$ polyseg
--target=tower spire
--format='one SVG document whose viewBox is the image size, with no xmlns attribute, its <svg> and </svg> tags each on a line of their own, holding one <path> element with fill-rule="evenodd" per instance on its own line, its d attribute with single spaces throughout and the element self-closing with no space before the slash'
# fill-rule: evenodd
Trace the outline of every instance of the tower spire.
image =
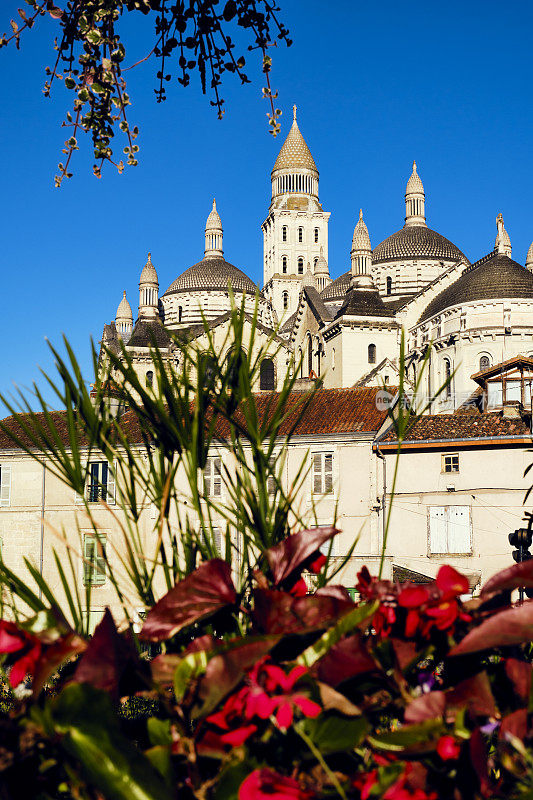
<svg viewBox="0 0 533 800">
<path fill-rule="evenodd" d="M 297 106 L 295 103 L 293 106 L 293 122 L 296 122 L 297 118 Z"/>
<path fill-rule="evenodd" d="M 205 234 L 205 244 L 204 259 L 215 258 L 223 258 L 223 230 L 221 220 L 216 208 L 216 201 L 214 197 L 212 209 L 206 221 Z"/>
<path fill-rule="evenodd" d="M 363 218 L 363 212 L 360 208 L 358 220 L 354 229 L 351 252 L 351 268 L 352 280 L 358 279 L 361 276 L 369 276 L 372 256 L 371 244 L 367 226 Z"/>
<path fill-rule="evenodd" d="M 425 194 L 423 185 L 417 171 L 416 161 L 413 161 L 412 173 L 407 183 L 405 197 L 406 210 L 405 221 L 405 227 L 414 226 L 422 226 L 426 227 L 425 210 Z"/>
</svg>

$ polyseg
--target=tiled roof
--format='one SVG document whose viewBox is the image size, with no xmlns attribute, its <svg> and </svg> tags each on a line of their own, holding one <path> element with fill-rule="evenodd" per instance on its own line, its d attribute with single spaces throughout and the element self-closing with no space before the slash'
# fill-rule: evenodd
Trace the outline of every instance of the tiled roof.
<svg viewBox="0 0 533 800">
<path fill-rule="evenodd" d="M 312 308 L 320 317 L 325 322 L 334 319 L 330 309 L 325 304 L 319 292 L 313 287 L 305 287 L 304 291 Z"/>
<path fill-rule="evenodd" d="M 321 292 L 321 296 L 324 301 L 337 300 L 343 301 L 350 286 L 351 276 L 351 271 L 347 271 L 347 272 L 338 277 L 334 280 Z"/>
<path fill-rule="evenodd" d="M 150 321 L 139 319 L 136 323 L 131 336 L 127 344 L 128 347 L 148 347 L 156 345 L 161 348 L 169 347 L 171 343 L 171 338 L 161 322 L 157 321 Z"/>
<path fill-rule="evenodd" d="M 425 226 L 410 226 L 401 229 L 376 246 L 372 254 L 372 263 L 376 264 L 403 259 L 420 258 L 443 259 L 449 261 L 467 260 L 463 253 L 451 242 L 440 234 Z"/>
<path fill-rule="evenodd" d="M 198 290 L 228 290 L 228 282 L 234 290 L 255 295 L 260 290 L 243 271 L 231 264 L 221 257 L 209 257 L 193 265 L 183 272 L 167 289 L 163 296 L 181 292 L 188 292 Z"/>
<path fill-rule="evenodd" d="M 316 394 L 304 417 L 297 426 L 294 435 L 318 435 L 375 432 L 380 428 L 387 415 L 387 411 L 378 409 L 376 403 L 376 394 L 381 390 L 377 387 L 351 389 L 320 389 Z M 141 442 L 138 419 L 133 412 L 128 412 L 121 417 L 121 424 L 131 442 Z M 289 412 L 279 431 L 280 437 L 288 434 L 298 412 L 297 404 L 302 398 L 302 392 L 294 391 L 289 399 L 289 408 L 294 405 L 294 412 Z M 68 446 L 68 434 L 65 411 L 52 412 L 53 419 L 58 428 L 62 441 Z M 255 396 L 260 418 L 265 416 L 271 407 L 273 393 L 263 392 Z M 23 434 L 13 417 L 8 417 L 1 422 L 8 428 L 20 433 L 22 439 L 26 444 L 30 444 L 29 439 Z M 12 449 L 16 447 L 4 432 L 0 430 L 0 450 Z M 221 419 L 216 425 L 216 432 L 219 437 L 223 438 L 229 435 L 229 426 Z M 237 411 L 236 418 L 243 420 L 241 412 Z M 43 413 L 38 413 L 38 418 L 43 422 Z"/>
<path fill-rule="evenodd" d="M 405 438 L 405 443 L 453 441 L 460 440 L 489 439 L 495 437 L 511 437 L 518 436 L 527 437 L 529 433 L 529 428 L 525 421 L 520 418 L 504 418 L 500 412 L 488 412 L 475 415 L 465 414 L 447 414 L 422 416 L 413 426 Z M 392 428 L 382 439 L 383 443 L 396 441 L 396 434 Z"/>
<path fill-rule="evenodd" d="M 420 319 L 420 323 L 427 320 L 448 308 L 467 303 L 483 300 L 507 298 L 533 299 L 533 274 L 506 255 L 495 252 L 489 258 L 485 257 L 464 271 L 460 278 L 446 288 L 430 302 Z"/>
<path fill-rule="evenodd" d="M 367 317 L 394 317 L 395 312 L 384 304 L 377 290 L 367 289 L 358 289 L 354 288 L 349 290 L 346 295 L 343 305 L 337 313 L 336 318 L 346 315 L 351 315 Z"/>
<path fill-rule="evenodd" d="M 493 365 L 472 375 L 471 378 L 479 383 L 483 383 L 486 378 L 493 376 L 508 370 L 509 368 L 521 365 L 528 367 L 529 369 L 533 369 L 533 358 L 521 355 L 519 355 Z"/>
<path fill-rule="evenodd" d="M 279 153 L 273 168 L 272 172 L 282 169 L 305 168 L 313 170 L 318 174 L 318 170 L 310 151 L 299 129 L 295 118 L 285 141 Z"/>
</svg>

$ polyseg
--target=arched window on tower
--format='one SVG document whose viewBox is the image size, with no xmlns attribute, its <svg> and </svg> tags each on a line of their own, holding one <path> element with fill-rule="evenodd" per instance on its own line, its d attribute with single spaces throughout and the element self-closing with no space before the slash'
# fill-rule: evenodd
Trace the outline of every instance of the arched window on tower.
<svg viewBox="0 0 533 800">
<path fill-rule="evenodd" d="M 287 267 L 288 261 L 287 256 L 283 256 L 282 259 L 282 273 L 285 274 L 287 273 Z"/>
<path fill-rule="evenodd" d="M 313 369 L 313 352 L 312 339 L 310 334 L 308 332 L 307 337 L 307 350 L 308 372 L 309 377 Z"/>
<path fill-rule="evenodd" d="M 316 268 L 317 263 L 318 261 L 318 257 L 315 257 L 313 263 L 314 268 Z"/>
<path fill-rule="evenodd" d="M 372 364 L 376 363 L 376 345 L 374 344 L 369 344 L 368 347 L 368 364 Z"/>
<path fill-rule="evenodd" d="M 274 364 L 273 360 L 269 358 L 266 358 L 262 360 L 260 367 L 260 390 L 266 390 L 273 391 L 275 387 L 274 382 Z"/>
<path fill-rule="evenodd" d="M 314 239 L 315 243 L 318 243 L 319 241 L 319 228 L 315 228 L 314 231 Z"/>
<path fill-rule="evenodd" d="M 283 308 L 285 311 L 288 307 L 289 303 L 289 295 L 287 291 L 282 292 L 282 298 Z"/>
<path fill-rule="evenodd" d="M 387 296 L 391 295 L 392 291 L 392 277 L 388 276 L 386 279 L 386 292 Z"/>
<path fill-rule="evenodd" d="M 301 243 L 303 242 L 303 227 L 299 227 L 298 230 L 298 242 Z"/>
<path fill-rule="evenodd" d="M 444 372 L 444 377 L 446 384 L 444 392 L 446 399 L 450 398 L 452 393 L 451 386 L 451 380 L 452 374 L 451 367 L 451 363 L 449 359 L 445 358 L 443 362 Z"/>
<path fill-rule="evenodd" d="M 298 260 L 298 274 L 303 274 L 304 272 L 304 261 L 303 257 L 299 257 Z"/>
<path fill-rule="evenodd" d="M 488 355 L 483 355 L 480 357 L 479 366 L 479 371 L 483 371 L 487 369 L 491 366 L 490 359 Z"/>
<path fill-rule="evenodd" d="M 287 235 L 288 231 L 287 230 L 287 226 L 283 226 L 282 229 L 282 240 L 283 242 L 287 242 Z"/>
</svg>

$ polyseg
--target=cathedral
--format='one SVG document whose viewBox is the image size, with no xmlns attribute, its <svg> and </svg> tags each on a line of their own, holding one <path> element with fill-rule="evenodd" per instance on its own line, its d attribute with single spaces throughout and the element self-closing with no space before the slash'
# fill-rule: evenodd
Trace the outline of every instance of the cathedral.
<svg viewBox="0 0 533 800">
<path fill-rule="evenodd" d="M 224 330 L 232 304 L 231 293 L 250 319 L 256 308 L 261 332 L 275 341 L 275 351 L 262 369 L 259 390 L 274 390 L 288 369 L 298 369 L 301 383 L 321 377 L 327 389 L 397 384 L 401 335 L 405 337 L 407 361 L 406 377 L 411 387 L 416 384 L 422 361 L 428 361 L 420 388 L 433 414 L 450 413 L 480 402 L 479 377 L 514 359 L 533 357 L 533 242 L 523 265 L 513 260 L 511 243 L 501 212 L 497 217 L 495 246 L 473 264 L 456 244 L 426 225 L 425 189 L 415 161 L 406 185 L 404 226 L 373 248 L 362 209 L 355 224 L 346 271 L 335 277 L 330 275 L 328 260 L 328 229 L 330 213 L 320 203 L 318 168 L 299 128 L 295 105 L 292 125 L 271 171 L 271 202 L 263 225 L 263 289 L 259 288 L 242 270 L 225 259 L 222 221 L 214 201 L 206 222 L 203 257 L 177 277 L 162 294 L 150 253 L 139 278 L 139 304 L 136 322 L 125 291 L 113 322 L 104 326 L 103 343 L 117 352 L 124 343 L 139 371 L 151 381 L 150 346 L 154 341 L 172 357 L 173 346 L 168 330 L 198 339 L 204 333 L 203 320 L 214 330 Z M 531 405 L 531 387 L 522 383 L 516 400 Z M 509 387 L 508 401 L 514 397 Z"/>
</svg>

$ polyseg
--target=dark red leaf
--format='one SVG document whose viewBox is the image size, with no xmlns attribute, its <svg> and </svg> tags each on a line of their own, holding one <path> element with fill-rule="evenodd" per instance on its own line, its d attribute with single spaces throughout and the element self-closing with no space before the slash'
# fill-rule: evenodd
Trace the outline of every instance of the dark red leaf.
<svg viewBox="0 0 533 800">
<path fill-rule="evenodd" d="M 315 596 L 336 598 L 337 599 L 344 602 L 348 602 L 355 605 L 346 588 L 340 585 L 327 585 L 316 590 Z"/>
<path fill-rule="evenodd" d="M 389 637 L 389 641 L 391 642 L 400 669 L 403 670 L 411 664 L 417 657 L 420 658 L 420 652 L 415 641 L 413 640 L 404 640 L 393 637 Z"/>
<path fill-rule="evenodd" d="M 378 666 L 368 652 L 360 634 L 356 633 L 341 640 L 330 648 L 326 655 L 314 665 L 312 671 L 320 681 L 334 687 L 345 681 L 364 673 L 376 671 Z"/>
<path fill-rule="evenodd" d="M 489 679 L 487 673 L 483 671 L 461 682 L 453 689 L 446 693 L 446 701 L 448 709 L 459 709 L 467 707 L 473 716 L 485 716 L 492 717 L 497 714 L 497 710 Z"/>
<path fill-rule="evenodd" d="M 265 553 L 274 581 L 276 585 L 287 579 L 293 571 L 302 565 L 304 561 L 319 550 L 320 546 L 330 539 L 339 532 L 336 528 L 324 526 L 301 531 L 288 537 L 282 542 L 268 549 Z"/>
<path fill-rule="evenodd" d="M 509 679 L 512 683 L 516 693 L 523 701 L 527 701 L 530 695 L 532 674 L 533 667 L 530 663 L 516 659 L 508 658 L 505 662 L 505 671 Z"/>
<path fill-rule="evenodd" d="M 44 648 L 35 666 L 35 671 L 32 682 L 32 689 L 34 696 L 38 695 L 50 677 L 58 668 L 62 664 L 70 658 L 85 651 L 87 645 L 86 641 L 73 632 L 62 637 L 50 645 Z"/>
<path fill-rule="evenodd" d="M 354 609 L 352 601 L 342 600 L 332 596 L 310 595 L 302 597 L 295 597 L 288 593 L 275 590 L 255 589 L 254 594 L 254 606 L 253 619 L 259 629 L 266 633 L 275 634 L 303 633 L 328 627 L 338 621 L 339 617 Z"/>
<path fill-rule="evenodd" d="M 183 656 L 175 653 L 157 655 L 150 663 L 152 678 L 153 682 L 159 686 L 164 687 L 172 685 L 176 668 L 183 658 Z"/>
<path fill-rule="evenodd" d="M 486 796 L 490 794 L 491 786 L 489 774 L 488 755 L 487 748 L 480 729 L 476 728 L 473 732 L 469 741 L 470 757 L 471 763 L 476 773 L 479 780 L 482 795 Z"/>
<path fill-rule="evenodd" d="M 410 723 L 419 723 L 429 719 L 434 719 L 442 716 L 446 706 L 446 700 L 445 693 L 441 691 L 434 691 L 420 696 L 414 699 L 407 707 L 405 711 L 404 718 L 405 722 Z"/>
<path fill-rule="evenodd" d="M 85 652 L 78 665 L 73 679 L 79 683 L 86 683 L 108 692 L 116 699 L 120 696 L 119 687 L 126 670 L 140 662 L 130 634 L 119 634 L 110 611 L 107 607 L 103 619 L 96 628 Z"/>
<path fill-rule="evenodd" d="M 533 586 L 533 560 L 529 560 L 514 565 L 499 572 L 490 578 L 482 588 L 481 592 L 481 596 L 486 596 L 494 593 L 517 588 L 521 586 L 529 588 Z"/>
<path fill-rule="evenodd" d="M 140 634 L 140 639 L 157 642 L 168 639 L 184 627 L 210 616 L 225 607 L 236 602 L 236 593 L 231 577 L 229 564 L 221 559 L 213 559 L 202 564 L 192 573 L 173 587 L 149 612 Z"/>
<path fill-rule="evenodd" d="M 499 734 L 499 738 L 505 738 L 507 734 L 511 734 L 523 741 L 526 737 L 528 733 L 528 714 L 527 709 L 520 709 L 502 718 Z"/>
<path fill-rule="evenodd" d="M 459 655 L 497 647 L 519 644 L 533 640 L 533 601 L 528 601 L 519 606 L 508 608 L 483 621 L 480 625 L 473 629 L 450 651 L 450 655 Z"/>
</svg>

